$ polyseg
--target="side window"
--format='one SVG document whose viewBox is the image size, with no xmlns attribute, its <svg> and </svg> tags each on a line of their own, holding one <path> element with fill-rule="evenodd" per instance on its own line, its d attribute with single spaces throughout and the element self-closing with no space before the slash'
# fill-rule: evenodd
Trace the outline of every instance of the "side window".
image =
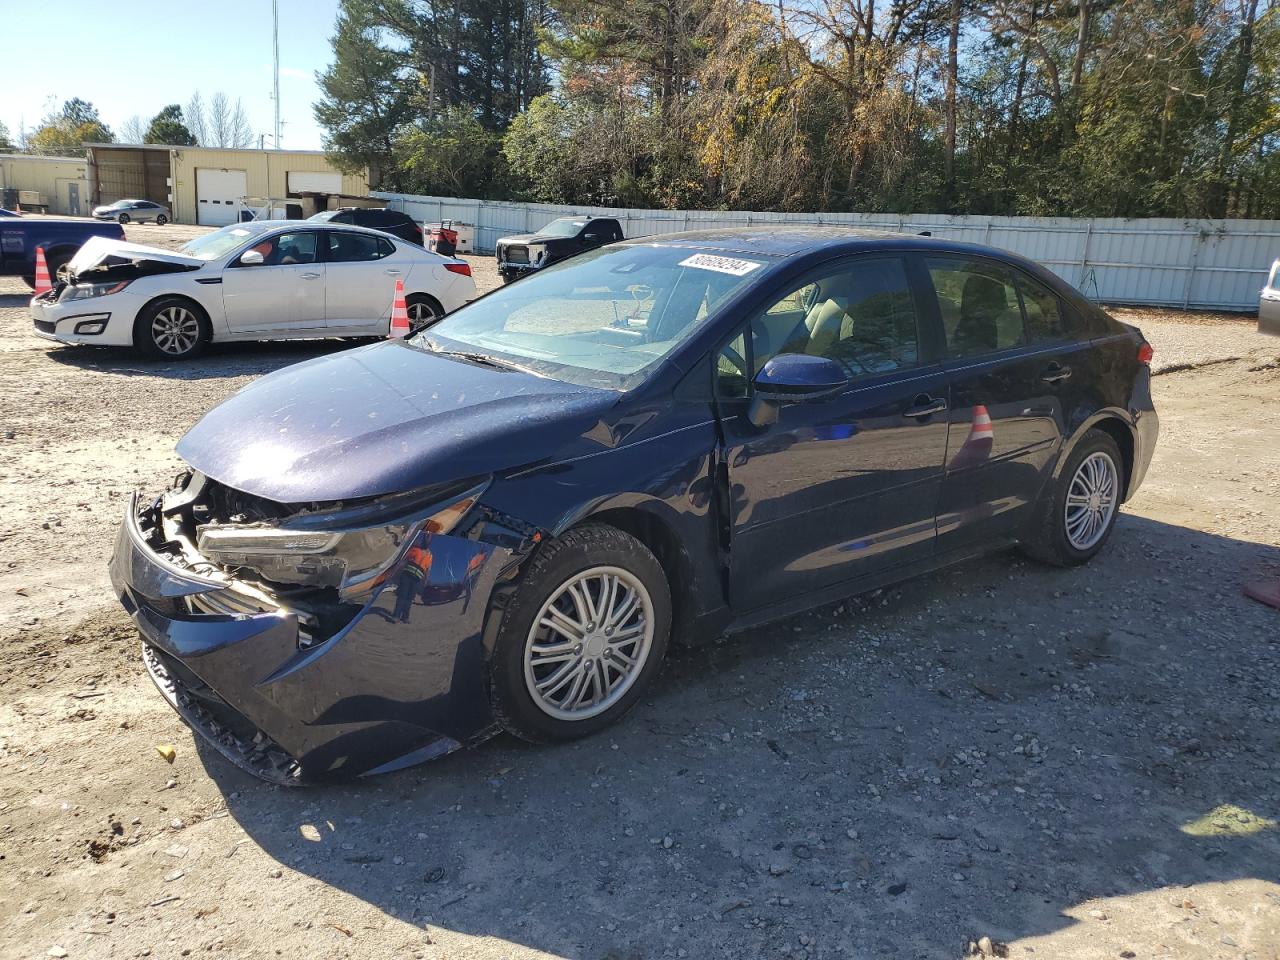
<svg viewBox="0 0 1280 960">
<path fill-rule="evenodd" d="M 332 263 L 339 262 L 352 262 L 375 261 L 387 255 L 392 250 L 384 250 L 380 244 L 380 238 L 371 235 L 333 231 L 329 233 L 328 261 Z"/>
<path fill-rule="evenodd" d="M 1026 319 L 1026 329 L 1028 340 L 1032 343 L 1065 339 L 1067 335 L 1060 303 L 1056 295 L 1040 284 L 1028 278 L 1019 276 L 1018 283 L 1022 296 Z"/>
<path fill-rule="evenodd" d="M 919 362 L 917 314 L 903 262 L 898 258 L 852 260 L 823 268 L 805 278 L 756 315 L 747 327 L 748 339 L 741 335 L 721 350 L 717 360 L 717 395 L 726 398 L 749 396 L 749 382 L 772 356 L 786 352 L 828 357 L 839 364 L 851 379 L 911 367 Z"/>
<path fill-rule="evenodd" d="M 927 262 L 935 290 L 946 334 L 949 354 L 953 357 L 965 357 L 1016 347 L 1024 342 L 1022 312 L 1013 278 L 1007 269 L 991 261 L 944 258 L 931 258 Z"/>
<path fill-rule="evenodd" d="M 395 253 L 395 247 L 391 240 L 383 238 L 377 238 L 379 254 L 380 258 L 389 256 Z"/>
<path fill-rule="evenodd" d="M 274 238 L 262 241 L 251 248 L 263 254 L 265 265 L 273 266 L 315 263 L 317 250 L 317 234 L 312 231 L 282 234 Z"/>
</svg>

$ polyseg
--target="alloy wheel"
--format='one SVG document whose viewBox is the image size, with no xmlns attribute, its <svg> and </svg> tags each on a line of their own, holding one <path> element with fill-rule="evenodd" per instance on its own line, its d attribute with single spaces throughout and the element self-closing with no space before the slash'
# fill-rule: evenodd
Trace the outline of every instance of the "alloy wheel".
<svg viewBox="0 0 1280 960">
<path fill-rule="evenodd" d="M 160 351 L 171 356 L 182 356 L 193 350 L 199 341 L 200 333 L 200 323 L 194 312 L 184 307 L 174 305 L 160 310 L 153 319 L 151 325 L 152 340 Z"/>
<path fill-rule="evenodd" d="M 1064 513 L 1066 537 L 1070 545 L 1078 551 L 1086 551 L 1095 546 L 1105 535 L 1117 505 L 1118 473 L 1115 462 L 1107 453 L 1099 451 L 1089 455 L 1080 464 L 1071 480 L 1067 493 Z"/>
<path fill-rule="evenodd" d="M 546 714 L 561 720 L 578 721 L 597 716 L 616 704 L 636 682 L 645 666 L 653 644 L 654 615 L 651 597 L 639 579 L 620 567 L 600 566 L 573 575 L 550 595 L 535 619 L 525 643 L 524 668 L 526 687 L 534 703 Z"/>
<path fill-rule="evenodd" d="M 415 301 L 407 305 L 407 312 L 411 334 L 418 332 L 439 318 L 440 314 L 429 302 L 421 301 Z"/>
</svg>

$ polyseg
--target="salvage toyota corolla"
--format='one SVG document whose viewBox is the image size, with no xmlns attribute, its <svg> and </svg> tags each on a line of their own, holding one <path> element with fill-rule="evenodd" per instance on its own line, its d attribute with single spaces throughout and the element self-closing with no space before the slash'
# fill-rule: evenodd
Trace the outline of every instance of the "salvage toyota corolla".
<svg viewBox="0 0 1280 960">
<path fill-rule="evenodd" d="M 1078 564 L 1097 554 L 1149 465 L 1159 425 L 1149 397 L 1151 346 L 1040 266 L 997 250 L 910 236 L 819 229 L 690 233 L 602 247 L 483 297 L 412 337 L 314 359 L 264 377 L 208 413 L 177 446 L 189 467 L 164 494 L 130 502 L 110 567 L 116 593 L 141 630 L 146 667 L 178 712 L 233 762 L 280 783 L 373 774 L 431 758 L 502 729 L 534 741 L 561 741 L 599 731 L 631 708 L 657 675 L 670 642 L 709 638 L 1014 543 L 1053 564 Z"/>
</svg>

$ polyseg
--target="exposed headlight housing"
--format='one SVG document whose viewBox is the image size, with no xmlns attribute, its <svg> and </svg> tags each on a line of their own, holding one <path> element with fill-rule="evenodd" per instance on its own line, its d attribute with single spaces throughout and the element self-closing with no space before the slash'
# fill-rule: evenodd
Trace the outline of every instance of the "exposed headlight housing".
<svg viewBox="0 0 1280 960">
<path fill-rule="evenodd" d="M 64 288 L 59 298 L 60 302 L 64 302 L 89 299 L 117 293 L 124 289 L 128 284 L 129 280 L 120 280 L 107 283 L 71 284 Z"/>
<path fill-rule="evenodd" d="M 486 485 L 482 483 L 433 506 L 428 511 L 416 510 L 389 517 L 384 505 L 376 504 L 349 509 L 305 514 L 278 525 L 256 524 L 209 524 L 198 530 L 198 551 L 207 559 L 222 566 L 250 568 L 269 582 L 336 588 L 341 601 L 362 601 L 383 579 L 420 533 L 445 534 L 453 530 L 475 503 Z"/>
</svg>

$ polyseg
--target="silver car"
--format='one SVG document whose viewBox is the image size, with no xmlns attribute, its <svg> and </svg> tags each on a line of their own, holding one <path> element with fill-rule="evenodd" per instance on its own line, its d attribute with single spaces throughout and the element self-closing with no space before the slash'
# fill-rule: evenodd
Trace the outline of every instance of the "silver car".
<svg viewBox="0 0 1280 960">
<path fill-rule="evenodd" d="M 1260 333 L 1280 336 L 1280 258 L 1272 264 L 1267 284 L 1262 290 L 1260 296 L 1258 329 Z"/>
<path fill-rule="evenodd" d="M 130 199 L 121 199 L 112 204 L 93 208 L 93 218 L 101 220 L 111 220 L 122 223 L 154 221 L 159 226 L 165 225 L 171 218 L 170 210 L 165 206 L 148 200 Z"/>
</svg>

